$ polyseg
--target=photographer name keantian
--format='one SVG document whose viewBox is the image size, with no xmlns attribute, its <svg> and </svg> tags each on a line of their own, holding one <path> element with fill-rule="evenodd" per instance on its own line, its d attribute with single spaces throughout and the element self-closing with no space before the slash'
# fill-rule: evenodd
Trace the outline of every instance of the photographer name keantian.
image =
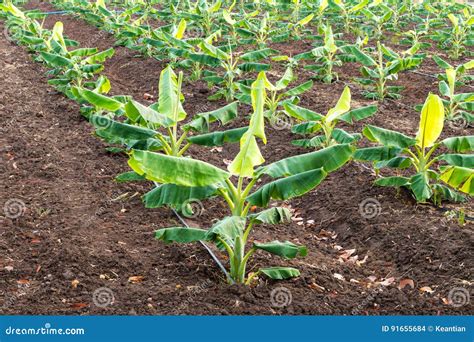
<svg viewBox="0 0 474 342">
<path fill-rule="evenodd" d="M 434 332 L 447 332 L 452 333 L 450 332 L 461 333 L 466 332 L 466 327 L 464 326 L 435 326 Z"/>
</svg>

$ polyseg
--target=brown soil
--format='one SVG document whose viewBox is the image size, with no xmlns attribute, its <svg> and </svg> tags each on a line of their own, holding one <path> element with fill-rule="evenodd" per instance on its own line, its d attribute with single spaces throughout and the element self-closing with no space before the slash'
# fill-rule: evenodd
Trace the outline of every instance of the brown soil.
<svg viewBox="0 0 474 342">
<path fill-rule="evenodd" d="M 26 207 L 25 213 L 16 219 L 0 216 L 0 314 L 271 314 L 472 314 L 472 303 L 456 308 L 448 303 L 448 293 L 455 288 L 465 288 L 472 293 L 473 223 L 460 227 L 455 219 L 448 219 L 443 211 L 428 205 L 416 205 L 407 192 L 373 186 L 374 174 L 367 165 L 353 163 L 333 174 L 318 188 L 302 198 L 286 202 L 299 218 L 289 225 L 258 227 L 254 233 L 255 240 L 289 240 L 307 245 L 310 253 L 306 258 L 285 262 L 261 253 L 249 266 L 293 265 L 301 270 L 302 276 L 292 281 L 276 282 L 261 280 L 253 287 L 228 286 L 215 263 L 199 244 L 166 245 L 153 240 L 153 229 L 180 224 L 169 209 L 145 210 L 139 196 L 152 187 L 148 184 L 116 184 L 113 179 L 117 174 L 128 170 L 125 156 L 106 153 L 104 144 L 92 135 L 92 128 L 79 116 L 79 107 L 48 86 L 44 67 L 34 63 L 23 48 L 14 45 L 2 38 L 0 42 L 1 82 L 0 102 L 1 148 L 1 205 L 12 199 L 22 200 Z M 155 60 L 134 57 L 134 52 L 118 46 L 115 56 L 106 64 L 105 74 L 111 79 L 114 94 L 128 94 L 145 103 L 143 93 L 155 94 L 163 64 Z M 381 105 L 376 116 L 349 129 L 358 132 L 366 122 L 411 134 L 416 132 L 418 114 L 410 108 L 424 100 L 428 92 L 436 90 L 435 80 L 414 73 L 403 73 L 398 82 L 406 87 L 402 101 L 388 101 Z M 330 85 L 315 83 L 313 90 L 302 97 L 302 105 L 323 113 L 335 103 L 346 82 L 359 75 L 356 65 L 344 65 L 341 82 Z M 64 21 L 66 35 L 84 45 L 106 49 L 114 44 L 114 38 L 71 16 L 49 16 L 45 24 L 50 27 L 58 20 Z M 261 149 L 268 162 L 307 151 L 290 145 L 293 137 L 288 130 L 278 130 L 268 126 L 269 143 Z M 224 103 L 208 103 L 205 84 L 198 83 L 185 86 L 186 108 L 189 113 L 208 111 Z M 228 214 L 219 200 L 206 201 L 201 215 L 188 221 L 203 227 Z M 220 152 L 193 147 L 191 152 L 201 159 L 225 168 L 224 159 L 232 159 L 239 147 L 227 146 Z M 280 309 L 271 304 L 271 291 L 283 286 L 292 293 L 292 303 Z M 113 292 L 115 302 L 103 309 L 93 304 L 93 293 L 105 286 Z M 360 203 L 375 199 L 380 203 L 380 214 L 372 218 L 364 218 L 360 211 Z M 472 129 L 446 128 L 444 136 L 472 134 Z M 473 201 L 448 208 L 462 209 L 470 216 L 474 216 Z M 360 105 L 369 103 L 353 85 L 353 102 Z M 307 50 L 308 43 L 298 42 L 292 49 L 295 53 Z M 362 263 L 354 263 L 346 258 L 352 248 Z M 413 280 L 414 287 L 397 288 L 407 279 Z M 429 63 L 419 71 L 433 73 L 436 69 Z M 32 0 L 29 8 L 51 8 Z M 310 77 L 302 71 L 299 76 L 301 83 Z M 241 115 L 245 117 L 248 109 L 242 107 Z M 382 286 L 374 284 L 386 280 Z"/>
</svg>

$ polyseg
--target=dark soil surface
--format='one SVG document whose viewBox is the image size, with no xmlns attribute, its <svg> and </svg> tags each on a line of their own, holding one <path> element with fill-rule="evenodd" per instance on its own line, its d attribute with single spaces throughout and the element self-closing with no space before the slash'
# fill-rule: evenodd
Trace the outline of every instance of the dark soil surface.
<svg viewBox="0 0 474 342">
<path fill-rule="evenodd" d="M 310 252 L 306 258 L 286 261 L 261 253 L 251 262 L 250 267 L 290 265 L 300 269 L 302 276 L 292 281 L 275 282 L 261 279 L 251 287 L 228 286 L 219 269 L 200 244 L 165 245 L 152 239 L 156 228 L 181 225 L 169 209 L 145 209 L 139 198 L 153 185 L 144 183 L 117 184 L 113 178 L 119 173 L 127 171 L 126 156 L 105 152 L 106 145 L 93 136 L 91 126 L 79 115 L 79 107 L 47 85 L 44 66 L 34 63 L 26 50 L 0 37 L 0 131 L 0 185 L 0 205 L 10 209 L 9 215 L 1 211 L 0 224 L 0 314 L 176 314 L 217 315 L 240 314 L 335 314 L 383 315 L 388 314 L 473 314 L 472 303 L 457 307 L 450 302 L 453 291 L 473 292 L 473 225 L 471 220 L 463 226 L 447 215 L 447 210 L 462 210 L 469 216 L 474 216 L 473 201 L 458 205 L 447 205 L 442 209 L 427 205 L 417 205 L 407 192 L 373 186 L 375 176 L 368 165 L 353 163 L 334 173 L 318 188 L 302 198 L 282 203 L 294 212 L 294 221 L 290 225 L 258 226 L 253 233 L 257 241 L 284 240 L 305 244 Z M 402 100 L 383 102 L 376 116 L 347 129 L 359 132 L 366 122 L 413 135 L 417 130 L 419 114 L 412 109 L 415 104 L 422 103 L 429 91 L 436 91 L 437 80 L 420 74 L 405 72 L 396 83 L 405 86 Z M 135 52 L 117 46 L 115 56 L 106 63 L 105 75 L 111 79 L 113 94 L 128 94 L 145 104 L 144 93 L 156 96 L 159 76 L 164 64 L 153 59 L 136 58 Z M 330 85 L 318 83 L 301 98 L 301 105 L 322 113 L 335 104 L 345 84 L 351 84 L 354 107 L 369 104 L 352 80 L 360 74 L 355 64 L 348 64 L 340 71 L 341 81 Z M 48 28 L 61 19 L 67 36 L 80 42 L 81 46 L 105 49 L 114 45 L 114 38 L 79 19 L 69 16 L 48 16 L 45 24 Z M 267 126 L 268 144 L 260 147 L 268 162 L 308 151 L 290 145 L 294 137 L 288 130 Z M 185 92 L 187 113 L 205 112 L 225 104 L 205 100 L 210 94 L 204 83 L 186 83 Z M 222 151 L 192 147 L 190 152 L 198 158 L 222 167 L 235 156 L 238 146 L 225 146 Z M 228 214 L 220 200 L 204 202 L 200 215 L 188 219 L 189 223 L 203 227 Z M 443 136 L 474 134 L 471 127 L 446 127 Z M 428 59 L 418 71 L 432 74 L 440 71 Z M 114 301 L 105 307 L 97 306 L 93 298 L 99 294 Z M 294 53 L 307 51 L 310 43 L 298 42 L 290 46 Z M 32 1 L 27 8 L 51 9 L 50 5 Z M 242 126 L 249 109 L 241 106 L 242 121 L 233 125 Z M 12 218 L 15 202 L 21 207 L 18 217 Z M 299 83 L 311 76 L 301 69 Z M 282 51 L 286 45 L 274 45 Z M 279 307 L 278 299 L 287 304 Z M 224 254 L 216 253 L 225 262 Z"/>
</svg>

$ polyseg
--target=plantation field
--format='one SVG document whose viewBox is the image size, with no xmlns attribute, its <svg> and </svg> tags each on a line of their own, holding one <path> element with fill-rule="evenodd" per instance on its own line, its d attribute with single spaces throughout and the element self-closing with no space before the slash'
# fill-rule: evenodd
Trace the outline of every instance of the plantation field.
<svg viewBox="0 0 474 342">
<path fill-rule="evenodd" d="M 280 315 L 472 315 L 474 202 L 474 155 L 472 56 L 472 5 L 428 3 L 431 7 L 420 5 L 400 12 L 400 23 L 394 28 L 394 13 L 378 27 L 370 13 L 383 14 L 408 2 L 387 1 L 350 13 L 347 33 L 338 0 L 322 10 L 319 1 L 293 2 L 302 8 L 293 32 L 292 7 L 280 9 L 270 1 L 257 10 L 257 2 L 225 2 L 215 11 L 209 33 L 202 19 L 184 14 L 185 1 L 169 16 L 154 13 L 150 8 L 164 11 L 170 3 L 145 7 L 121 19 L 130 23 L 142 17 L 138 27 L 157 30 L 168 25 L 168 48 L 157 48 L 158 37 L 122 35 L 125 25 L 100 26 L 100 2 L 43 1 L 13 2 L 25 13 L 52 13 L 22 17 L 13 11 L 0 12 L 0 83 L 0 200 L 0 314 L 123 315 Z M 236 20 L 256 10 L 254 23 L 278 21 L 292 34 L 279 40 L 245 33 L 253 28 L 222 19 L 224 9 Z M 235 84 L 225 79 L 221 55 L 243 56 L 254 51 L 260 52 L 260 59 L 239 60 L 248 65 L 235 72 Z M 325 65 L 323 56 L 300 56 L 318 47 L 331 47 L 336 43 L 338 62 L 328 74 L 310 65 Z M 466 21 L 465 40 L 457 51 L 450 40 L 442 45 L 443 32 L 452 36 L 450 12 Z M 98 49 L 80 58 L 113 48 L 114 52 L 87 62 L 92 72 L 79 71 L 70 51 L 80 48 Z M 402 33 L 425 26 L 428 16 L 433 23 L 415 44 Z M 449 71 L 458 66 L 455 85 L 456 105 L 448 101 L 450 88 Z M 27 19 L 42 22 L 43 35 L 29 35 Z M 384 59 L 386 88 L 377 87 L 380 58 Z M 107 3 L 107 11 L 130 9 L 133 5 Z M 268 98 L 298 87 L 272 104 Z M 223 33 L 203 43 L 192 39 L 203 39 L 221 29 Z M 230 275 L 226 277 L 205 246 L 211 251 Z M 141 196 L 167 185 L 155 198 Z M 224 47 L 229 36 L 235 38 L 231 52 Z M 438 158 L 431 163 L 426 153 L 431 149 Z M 363 65 L 369 70 L 364 77 L 360 70 Z M 215 132 L 226 132 L 225 139 Z"/>
</svg>

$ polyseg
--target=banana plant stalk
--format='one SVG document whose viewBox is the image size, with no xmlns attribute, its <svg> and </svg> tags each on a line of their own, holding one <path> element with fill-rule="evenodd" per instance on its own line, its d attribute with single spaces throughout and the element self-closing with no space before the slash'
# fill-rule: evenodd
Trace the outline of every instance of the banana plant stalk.
<svg viewBox="0 0 474 342">
<path fill-rule="evenodd" d="M 221 220 L 208 229 L 180 227 L 171 227 L 156 231 L 156 238 L 165 242 L 176 242 L 187 243 L 197 241 L 211 241 L 228 253 L 231 279 L 235 282 L 248 284 L 260 274 L 275 279 L 287 279 L 299 275 L 299 270 L 289 267 L 273 267 L 260 269 L 255 273 L 247 274 L 247 264 L 256 251 L 262 250 L 287 259 L 306 255 L 306 248 L 287 241 L 258 242 L 250 240 L 250 234 L 255 226 L 262 223 L 273 224 L 289 222 L 291 216 L 288 209 L 279 207 L 268 208 L 271 200 L 286 200 L 303 195 L 318 186 L 328 174 L 344 165 L 352 157 L 353 149 L 349 144 L 338 145 L 318 151 L 283 159 L 268 165 L 261 166 L 265 161 L 258 146 L 257 139 L 266 144 L 264 124 L 264 108 L 266 92 L 266 76 L 262 71 L 252 86 L 252 105 L 254 110 L 249 125 L 240 139 L 240 151 L 225 171 L 212 165 L 192 158 L 178 158 L 148 151 L 133 150 L 130 154 L 129 165 L 136 174 L 145 178 L 163 184 L 143 197 L 147 207 L 157 207 L 165 205 L 182 205 L 191 200 L 203 200 L 210 197 L 218 196 L 224 199 L 228 206 L 231 215 Z M 260 186 L 256 185 L 267 176 L 275 180 Z M 260 212 L 250 213 L 252 207 L 264 209 Z"/>
</svg>

